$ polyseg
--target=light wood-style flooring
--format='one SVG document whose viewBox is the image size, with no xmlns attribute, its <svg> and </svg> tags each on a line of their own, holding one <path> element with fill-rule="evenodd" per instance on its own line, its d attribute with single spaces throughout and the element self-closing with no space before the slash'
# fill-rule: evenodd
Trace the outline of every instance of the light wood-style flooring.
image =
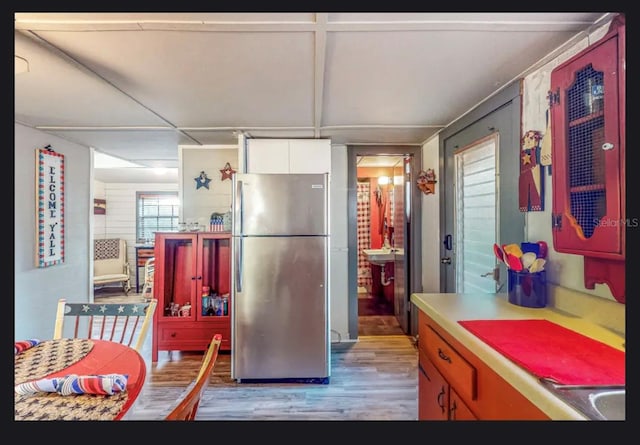
<svg viewBox="0 0 640 445">
<path fill-rule="evenodd" d="M 230 376 L 231 354 L 221 352 L 218 357 L 210 383 L 201 402 L 196 421 L 243 420 L 279 421 L 286 420 L 305 421 L 328 420 L 417 420 L 417 402 L 418 356 L 414 337 L 403 335 L 394 316 L 374 316 L 359 317 L 359 339 L 355 342 L 333 343 L 331 353 L 331 375 L 329 384 L 288 383 L 238 383 Z M 147 382 L 128 420 L 162 420 L 168 411 L 169 407 L 196 376 L 203 354 L 198 352 L 160 351 L 158 363 L 151 363 L 151 332 L 141 352 L 148 365 Z M 131 293 L 127 296 L 101 291 L 94 296 L 97 302 L 115 302 L 137 300 L 140 294 Z"/>
</svg>

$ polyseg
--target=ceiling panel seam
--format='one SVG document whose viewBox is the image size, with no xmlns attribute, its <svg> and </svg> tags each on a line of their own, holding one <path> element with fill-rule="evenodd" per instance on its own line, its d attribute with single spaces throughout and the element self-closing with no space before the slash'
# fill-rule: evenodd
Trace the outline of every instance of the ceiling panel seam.
<svg viewBox="0 0 640 445">
<path fill-rule="evenodd" d="M 471 31 L 538 32 L 577 31 L 593 23 L 589 21 L 571 20 L 560 21 L 530 20 L 517 21 L 513 20 L 373 20 L 351 21 L 329 21 L 327 13 L 316 13 L 316 22 L 300 21 L 245 21 L 171 20 L 75 20 L 31 19 L 23 18 L 14 20 L 14 28 L 20 30 L 43 31 L 151 31 L 238 32 L 313 32 L 321 29 L 326 32 L 354 32 L 425 31 Z"/>
<path fill-rule="evenodd" d="M 328 18 L 328 13 L 318 13 L 316 16 L 317 27 L 315 33 L 314 82 L 314 133 L 316 138 L 320 137 L 320 126 L 322 122 L 323 108 L 323 96 L 325 76 L 326 66 L 326 26 Z"/>
</svg>

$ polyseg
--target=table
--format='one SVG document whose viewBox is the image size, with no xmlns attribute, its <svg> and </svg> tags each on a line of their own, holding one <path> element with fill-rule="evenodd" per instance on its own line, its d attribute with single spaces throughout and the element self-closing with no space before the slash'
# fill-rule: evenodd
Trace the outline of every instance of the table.
<svg viewBox="0 0 640 445">
<path fill-rule="evenodd" d="M 135 245 L 136 255 L 136 267 L 135 265 L 136 273 L 136 293 L 139 293 L 139 268 L 144 267 L 147 259 L 153 257 L 154 257 L 154 245 Z"/>
<path fill-rule="evenodd" d="M 126 391 L 109 396 L 88 394 L 83 394 L 63 396 L 57 393 L 40 393 L 23 396 L 15 394 L 15 420 L 120 420 L 133 405 L 140 393 L 146 378 L 146 365 L 142 356 L 133 348 L 111 341 L 92 339 L 63 339 L 47 340 L 15 356 L 15 384 L 37 379 L 59 377 L 71 374 L 84 375 L 101 375 L 115 373 L 128 375 Z"/>
</svg>

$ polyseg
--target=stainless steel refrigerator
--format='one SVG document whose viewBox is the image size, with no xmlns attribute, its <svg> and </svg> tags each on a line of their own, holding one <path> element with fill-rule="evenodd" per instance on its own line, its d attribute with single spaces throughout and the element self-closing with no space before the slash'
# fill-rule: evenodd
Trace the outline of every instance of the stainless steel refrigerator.
<svg viewBox="0 0 640 445">
<path fill-rule="evenodd" d="M 232 180 L 232 351 L 231 376 L 239 382 L 274 380 L 300 381 L 314 383 L 328 383 L 330 375 L 329 288 L 329 174 L 234 174 Z"/>
</svg>

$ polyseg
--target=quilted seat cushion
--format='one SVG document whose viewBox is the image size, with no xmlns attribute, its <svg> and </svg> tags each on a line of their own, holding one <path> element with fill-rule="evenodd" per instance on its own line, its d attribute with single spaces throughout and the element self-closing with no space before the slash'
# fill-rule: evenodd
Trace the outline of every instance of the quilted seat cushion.
<svg viewBox="0 0 640 445">
<path fill-rule="evenodd" d="M 94 260 L 94 277 L 116 274 L 124 274 L 124 264 L 122 260 L 115 258 L 117 259 L 112 259 Z"/>
<path fill-rule="evenodd" d="M 94 278 L 94 284 L 99 284 L 117 282 L 124 281 L 128 279 L 128 275 L 124 274 L 108 274 L 104 275 L 96 276 Z"/>
</svg>

